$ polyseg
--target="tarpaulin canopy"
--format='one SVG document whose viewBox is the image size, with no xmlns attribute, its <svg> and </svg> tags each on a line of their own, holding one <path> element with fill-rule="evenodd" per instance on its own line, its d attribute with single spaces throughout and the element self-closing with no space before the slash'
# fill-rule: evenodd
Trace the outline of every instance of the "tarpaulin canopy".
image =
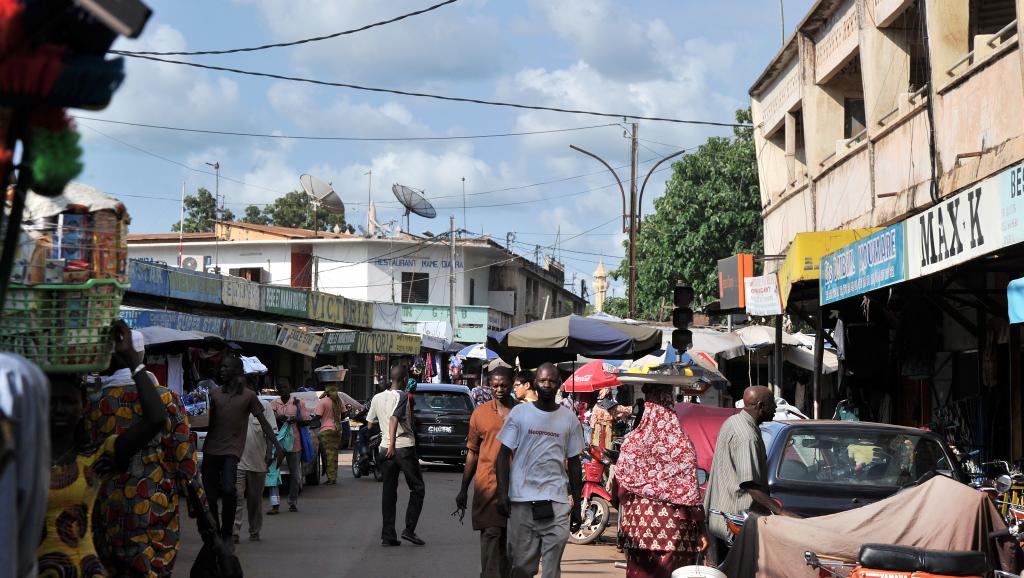
<svg viewBox="0 0 1024 578">
<path fill-rule="evenodd" d="M 993 567 L 1012 572 L 1017 571 L 1019 549 L 1012 540 L 1004 541 L 1001 549 L 988 536 L 989 532 L 1007 528 L 999 513 L 987 495 L 961 483 L 942 476 L 936 476 L 931 480 L 881 501 L 837 514 L 803 519 L 774 516 L 762 517 L 747 523 L 726 560 L 723 570 L 732 578 L 767 576 L 775 578 L 817 578 L 818 572 L 804 564 L 804 551 L 809 551 L 856 560 L 861 546 L 866 543 L 892 544 L 939 550 L 986 551 Z"/>
<path fill-rule="evenodd" d="M 688 435 L 693 443 L 698 457 L 698 467 L 710 473 L 714 452 L 720 429 L 725 420 L 739 412 L 738 409 L 714 407 L 691 403 L 676 403 L 675 410 L 684 430 Z"/>
<path fill-rule="evenodd" d="M 496 352 L 506 361 L 511 363 L 518 357 L 522 367 L 536 367 L 542 363 L 574 360 L 579 354 L 594 358 L 606 358 L 617 359 L 638 358 L 659 348 L 662 342 L 662 330 L 635 324 L 595 319 L 575 315 L 536 321 L 489 335 L 486 346 Z"/>
</svg>

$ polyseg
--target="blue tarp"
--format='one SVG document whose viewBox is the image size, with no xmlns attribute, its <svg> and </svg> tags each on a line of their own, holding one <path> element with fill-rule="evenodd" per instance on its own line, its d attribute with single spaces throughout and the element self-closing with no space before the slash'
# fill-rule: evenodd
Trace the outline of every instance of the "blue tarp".
<svg viewBox="0 0 1024 578">
<path fill-rule="evenodd" d="M 1024 278 L 1011 281 L 1008 286 L 1007 290 L 1008 310 L 1010 323 L 1020 323 L 1024 322 Z"/>
</svg>

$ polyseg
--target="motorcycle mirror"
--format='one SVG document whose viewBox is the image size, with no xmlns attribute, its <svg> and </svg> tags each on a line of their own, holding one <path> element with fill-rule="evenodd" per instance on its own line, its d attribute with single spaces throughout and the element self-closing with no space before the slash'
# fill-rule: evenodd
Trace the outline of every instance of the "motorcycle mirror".
<svg viewBox="0 0 1024 578">
<path fill-rule="evenodd" d="M 1000 494 L 1004 494 L 1010 490 L 1012 486 L 1012 478 L 1008 475 L 1004 474 L 996 478 L 993 485 L 996 492 Z"/>
</svg>

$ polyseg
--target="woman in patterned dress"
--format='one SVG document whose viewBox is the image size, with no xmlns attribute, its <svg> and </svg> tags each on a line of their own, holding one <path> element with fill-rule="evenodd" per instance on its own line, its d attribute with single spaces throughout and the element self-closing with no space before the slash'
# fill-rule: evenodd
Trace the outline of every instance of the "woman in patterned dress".
<svg viewBox="0 0 1024 578">
<path fill-rule="evenodd" d="M 109 576 L 95 553 L 91 524 L 93 507 L 102 484 L 112 473 L 128 467 L 131 457 L 145 447 L 150 439 L 160 431 L 167 417 L 167 411 L 142 363 L 142 354 L 133 348 L 131 331 L 121 320 L 113 326 L 115 341 L 111 369 L 128 369 L 134 378 L 144 418 L 120 434 L 108 437 L 99 447 L 87 447 L 89 437 L 84 428 L 82 420 L 85 404 L 85 392 L 80 375 L 50 375 L 50 436 L 52 461 L 45 529 L 37 552 L 40 578 L 98 578 Z"/>
<path fill-rule="evenodd" d="M 693 444 L 683 429 L 675 412 L 670 387 L 646 385 L 644 389 L 646 406 L 639 426 L 625 437 L 615 469 L 615 479 L 618 484 L 620 543 L 626 554 L 628 578 L 669 578 L 674 569 L 695 563 L 697 554 L 705 550 L 708 543 L 704 528 L 704 514 L 697 479 L 697 457 Z"/>
</svg>

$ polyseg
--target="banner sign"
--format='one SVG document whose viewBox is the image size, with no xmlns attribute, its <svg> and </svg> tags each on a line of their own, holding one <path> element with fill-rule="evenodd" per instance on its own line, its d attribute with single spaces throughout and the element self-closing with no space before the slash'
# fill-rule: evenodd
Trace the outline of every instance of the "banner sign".
<svg viewBox="0 0 1024 578">
<path fill-rule="evenodd" d="M 120 310 L 120 316 L 131 329 L 138 329 L 146 327 L 165 327 L 175 329 L 177 325 L 178 312 L 142 309 L 131 309 L 123 307 Z"/>
<path fill-rule="evenodd" d="M 421 342 L 420 336 L 411 334 L 387 332 L 359 332 L 356 343 L 356 352 L 361 353 L 375 353 L 384 354 L 388 353 L 414 355 L 419 353 Z"/>
<path fill-rule="evenodd" d="M 262 292 L 263 302 L 262 311 L 301 318 L 308 318 L 308 292 L 281 286 L 265 285 Z"/>
<path fill-rule="evenodd" d="M 227 320 L 223 318 L 202 316 L 182 313 L 179 312 L 176 329 L 183 331 L 193 331 L 221 336 L 225 335 L 225 324 Z"/>
<path fill-rule="evenodd" d="M 169 287 L 168 270 L 165 265 L 133 259 L 128 262 L 128 275 L 131 286 L 129 291 L 133 292 L 165 297 L 169 296 Z"/>
<path fill-rule="evenodd" d="M 906 222 L 901 222 L 866 237 L 822 258 L 820 270 L 820 301 L 823 305 L 832 303 L 906 280 L 907 268 L 905 242 Z"/>
<path fill-rule="evenodd" d="M 748 277 L 744 278 L 744 295 L 746 312 L 750 315 L 759 316 L 774 316 L 783 314 L 783 310 L 777 272 L 765 275 Z"/>
<path fill-rule="evenodd" d="M 287 327 L 282 327 L 278 334 L 276 344 L 281 347 L 311 357 L 315 356 L 322 340 L 322 336 L 299 329 Z"/>
<path fill-rule="evenodd" d="M 351 300 L 340 296 L 313 291 L 308 293 L 308 310 L 310 319 L 327 323 L 368 328 L 372 327 L 373 315 L 373 303 L 369 302 Z"/>
<path fill-rule="evenodd" d="M 226 339 L 233 341 L 271 345 L 275 345 L 277 341 L 277 337 L 280 327 L 275 324 L 236 319 L 228 319 L 226 329 Z"/>
<path fill-rule="evenodd" d="M 224 277 L 222 284 L 222 301 L 224 305 L 242 308 L 261 312 L 263 305 L 260 292 L 261 285 L 257 283 L 253 283 L 243 279 L 231 277 Z"/>
<path fill-rule="evenodd" d="M 373 326 L 374 314 L 374 305 L 372 302 L 360 301 L 342 298 L 345 302 L 344 306 L 345 310 L 344 315 L 345 325 L 366 328 L 370 328 Z"/>
<path fill-rule="evenodd" d="M 169 296 L 173 298 L 217 304 L 221 303 L 222 294 L 221 285 L 221 279 L 219 275 L 181 269 L 168 269 Z"/>
<path fill-rule="evenodd" d="M 339 353 L 352 352 L 356 350 L 356 342 L 358 331 L 350 330 L 352 331 L 332 331 L 325 333 L 319 351 L 321 353 Z"/>
<path fill-rule="evenodd" d="M 724 310 L 737 309 L 742 309 L 745 304 L 744 279 L 753 275 L 753 256 L 749 254 L 738 254 L 718 261 L 719 296 L 720 300 L 720 309 Z"/>
</svg>

